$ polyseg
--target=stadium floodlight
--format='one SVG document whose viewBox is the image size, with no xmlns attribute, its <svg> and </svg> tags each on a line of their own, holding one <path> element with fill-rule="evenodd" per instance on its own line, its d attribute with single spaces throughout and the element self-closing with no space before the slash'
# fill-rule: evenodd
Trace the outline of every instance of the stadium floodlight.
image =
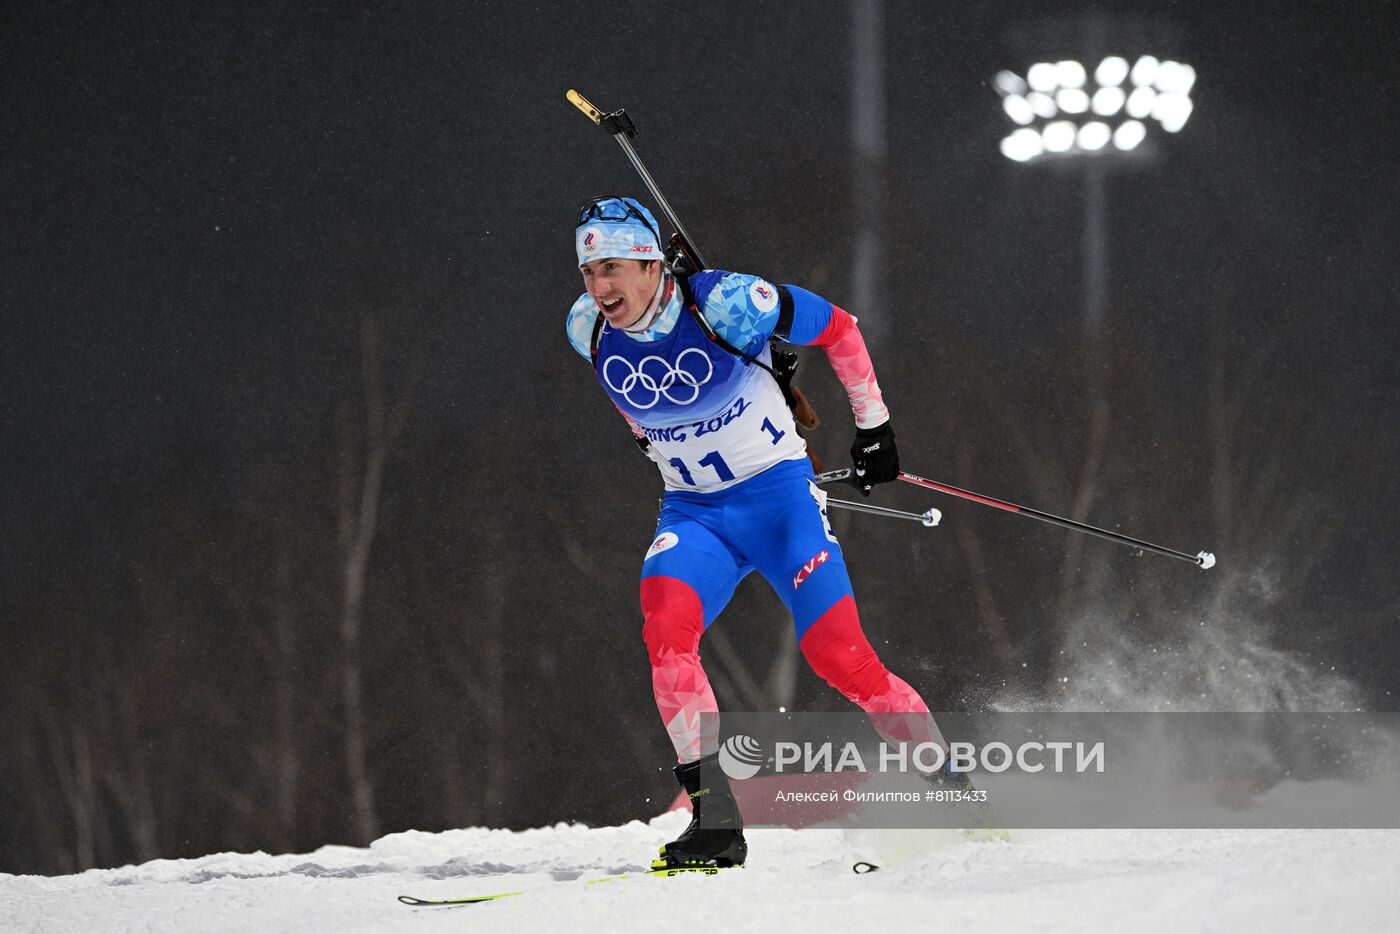
<svg viewBox="0 0 1400 934">
<path fill-rule="evenodd" d="M 1161 63 L 1152 55 L 1144 55 L 1139 58 L 1132 68 L 1130 75 L 1131 82 L 1138 87 L 1151 86 L 1154 82 Z"/>
<path fill-rule="evenodd" d="M 1002 140 L 1001 145 L 1001 151 L 1007 158 L 1020 162 L 1026 162 L 1040 155 L 1044 149 L 1040 133 L 1032 129 L 1021 128 Z"/>
<path fill-rule="evenodd" d="M 1127 60 L 1118 56 L 1109 56 L 1102 60 L 1095 70 L 1095 82 L 1101 87 L 1117 87 L 1121 85 L 1129 73 L 1129 66 Z"/>
<path fill-rule="evenodd" d="M 1087 111 L 1089 107 L 1089 99 L 1082 88 L 1072 87 L 1065 87 L 1056 92 L 1055 101 L 1059 109 L 1068 114 L 1081 114 Z"/>
<path fill-rule="evenodd" d="M 1159 94 L 1153 106 L 1152 117 L 1157 120 L 1167 132 L 1175 133 L 1180 131 L 1188 119 L 1192 109 L 1192 103 L 1189 97 L 1173 92 Z"/>
<path fill-rule="evenodd" d="M 1052 122 L 1046 125 L 1042 133 L 1045 150 L 1054 153 L 1061 153 L 1069 151 L 1075 145 L 1076 129 L 1074 122 L 1062 120 Z"/>
<path fill-rule="evenodd" d="M 1086 82 L 1087 76 L 1084 66 L 1078 61 L 1069 60 L 1057 62 L 1055 66 L 1055 75 L 1058 86 L 1062 88 L 1082 88 Z"/>
<path fill-rule="evenodd" d="M 1188 95 L 1193 88 L 1196 78 L 1196 72 L 1190 65 L 1182 64 L 1178 72 L 1178 83 L 1177 92 Z"/>
<path fill-rule="evenodd" d="M 1159 67 L 1154 82 L 1155 88 L 1162 93 L 1178 93 L 1184 95 L 1188 95 L 1194 83 L 1195 73 L 1191 67 L 1174 61 L 1163 61 Z"/>
<path fill-rule="evenodd" d="M 1031 89 L 1046 94 L 1052 93 L 1057 85 L 1057 77 L 1055 65 L 1048 63 L 1042 62 L 1031 65 L 1027 73 L 1027 81 Z"/>
<path fill-rule="evenodd" d="M 1007 95 L 1015 95 L 1024 96 L 1028 89 L 1025 80 L 1013 72 L 1004 70 L 995 75 L 995 84 L 1000 94 Z"/>
<path fill-rule="evenodd" d="M 1006 96 L 1003 100 L 1003 108 L 1009 117 L 1019 125 L 1027 126 L 1034 122 L 1036 115 L 1031 105 L 1023 95 L 1013 93 Z"/>
<path fill-rule="evenodd" d="M 1033 91 L 1026 98 L 1034 113 L 1037 117 L 1047 120 L 1054 118 L 1058 114 L 1058 109 L 1053 98 L 1043 92 Z"/>
<path fill-rule="evenodd" d="M 1127 120 L 1113 132 L 1113 144 L 1120 151 L 1130 151 L 1140 144 L 1145 138 L 1146 134 L 1146 126 L 1137 120 Z"/>
<path fill-rule="evenodd" d="M 1151 116 L 1157 97 L 1157 93 L 1153 87 L 1143 86 L 1134 89 L 1127 99 L 1125 110 L 1130 117 L 1141 120 Z"/>
<path fill-rule="evenodd" d="M 1197 77 L 1191 65 L 1141 54 L 1130 67 L 1128 58 L 1111 55 L 1101 59 L 1091 72 L 1079 60 L 1041 61 L 1030 66 L 1024 79 L 1008 69 L 997 73 L 993 83 L 1001 97 L 1003 110 L 1018 128 L 1002 140 L 1002 153 L 1014 161 L 1027 162 L 1046 156 L 1124 152 L 1136 149 L 1147 139 L 1147 121 L 1154 121 L 1168 133 L 1180 132 L 1194 110 L 1190 95 Z"/>
<path fill-rule="evenodd" d="M 1109 143 L 1112 131 L 1108 124 L 1100 121 L 1090 121 L 1079 128 L 1076 139 L 1077 145 L 1085 151 L 1094 152 L 1099 150 Z"/>
<path fill-rule="evenodd" d="M 1115 115 L 1123 108 L 1126 98 L 1122 89 L 1117 86 L 1104 86 L 1095 91 L 1092 101 L 1092 109 L 1094 113 L 1100 116 L 1110 117 Z"/>
<path fill-rule="evenodd" d="M 1109 191 L 1106 179 L 1113 162 L 1136 160 L 1154 122 L 1169 134 L 1180 131 L 1194 110 L 1190 96 L 1197 76 L 1190 65 L 1142 54 L 1130 65 L 1130 58 L 1110 54 L 1093 64 L 1070 59 L 1034 62 L 1026 71 L 1024 81 L 1012 71 L 997 72 L 993 84 L 1002 99 L 1002 108 L 1015 126 L 999 142 L 1004 157 L 1021 164 L 1077 160 L 1082 188 L 1083 322 L 1090 352 L 1086 372 L 1098 375 L 1107 352 L 1104 325 L 1110 305 Z M 1099 393 L 1104 391 L 1097 375 L 1091 377 Z"/>
</svg>

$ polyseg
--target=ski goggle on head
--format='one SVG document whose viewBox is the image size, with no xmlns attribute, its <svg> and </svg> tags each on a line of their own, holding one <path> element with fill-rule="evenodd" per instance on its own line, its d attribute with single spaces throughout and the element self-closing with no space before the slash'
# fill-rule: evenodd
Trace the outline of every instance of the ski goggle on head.
<svg viewBox="0 0 1400 934">
<path fill-rule="evenodd" d="M 580 208 L 576 230 L 576 249 L 579 266 L 599 258 L 623 258 L 643 260 L 662 259 L 664 252 L 655 219 L 648 209 L 632 198 L 604 197 L 593 199 Z"/>
</svg>

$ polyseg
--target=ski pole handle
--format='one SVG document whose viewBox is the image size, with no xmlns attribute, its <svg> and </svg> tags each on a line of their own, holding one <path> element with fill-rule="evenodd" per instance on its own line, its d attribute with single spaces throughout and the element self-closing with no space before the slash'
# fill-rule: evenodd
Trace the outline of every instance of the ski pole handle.
<svg viewBox="0 0 1400 934">
<path fill-rule="evenodd" d="M 856 486 L 852 478 L 853 468 L 840 468 L 816 474 L 813 481 L 819 486 L 825 485 L 830 483 L 843 482 Z"/>
</svg>

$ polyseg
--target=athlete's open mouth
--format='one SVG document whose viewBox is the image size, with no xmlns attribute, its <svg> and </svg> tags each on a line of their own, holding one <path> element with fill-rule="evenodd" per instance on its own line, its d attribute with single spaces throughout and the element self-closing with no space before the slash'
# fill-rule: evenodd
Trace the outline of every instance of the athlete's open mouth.
<svg viewBox="0 0 1400 934">
<path fill-rule="evenodd" d="M 605 301 L 601 303 L 601 308 L 606 312 L 613 312 L 619 309 L 623 300 L 623 297 L 619 297 L 610 302 Z"/>
</svg>

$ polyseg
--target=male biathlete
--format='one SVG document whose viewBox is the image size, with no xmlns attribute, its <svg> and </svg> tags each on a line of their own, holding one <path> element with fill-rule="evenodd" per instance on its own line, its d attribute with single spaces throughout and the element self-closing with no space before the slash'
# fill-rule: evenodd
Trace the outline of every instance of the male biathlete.
<svg viewBox="0 0 1400 934">
<path fill-rule="evenodd" d="M 664 479 L 665 491 L 659 521 L 641 570 L 640 598 L 656 703 L 678 758 L 675 775 L 692 800 L 693 820 L 678 839 L 665 845 L 653 868 L 742 865 L 747 853 L 739 810 L 718 761 L 719 708 L 697 652 L 702 634 L 722 611 L 742 577 L 757 569 L 791 611 L 801 651 L 815 673 L 868 713 L 876 730 L 889 742 L 945 742 L 917 691 L 883 666 L 862 630 L 840 545 L 831 529 L 806 449 L 771 367 L 770 339 L 822 347 L 850 399 L 857 430 L 851 453 L 857 485 L 867 495 L 873 485 L 893 481 L 900 473 L 894 433 L 857 319 L 819 296 L 793 285 L 777 285 L 755 276 L 710 269 L 679 278 L 665 267 L 658 225 L 650 211 L 633 198 L 594 198 L 579 212 L 574 242 L 586 289 L 568 313 L 568 340 L 585 359 Z M 945 776 L 966 786 L 964 775 Z M 700 317 L 721 341 L 710 338 Z"/>
</svg>

